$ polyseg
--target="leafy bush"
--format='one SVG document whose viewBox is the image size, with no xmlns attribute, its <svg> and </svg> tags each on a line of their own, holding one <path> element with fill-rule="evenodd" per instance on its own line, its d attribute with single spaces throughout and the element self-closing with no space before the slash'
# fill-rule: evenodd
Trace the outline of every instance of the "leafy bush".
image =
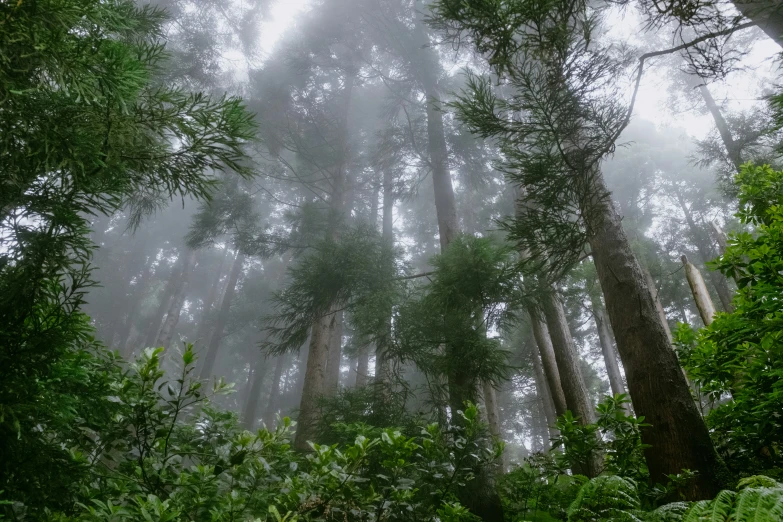
<svg viewBox="0 0 783 522">
<path fill-rule="evenodd" d="M 736 216 L 745 224 L 752 227 L 752 231 L 733 234 L 724 255 L 714 262 L 715 267 L 736 280 L 738 288 L 734 301 L 735 311 L 728 314 L 717 314 L 712 325 L 695 332 L 685 325 L 677 330 L 679 354 L 690 378 L 716 402 L 723 402 L 711 411 L 707 419 L 719 450 L 728 464 L 737 471 L 752 472 L 780 466 L 783 440 L 783 308 L 783 206 L 783 173 L 767 166 L 757 167 L 746 163 L 738 175 L 740 209 Z"/>
<path fill-rule="evenodd" d="M 161 367 L 162 349 L 147 349 L 135 365 L 109 384 L 112 417 L 94 437 L 95 444 L 71 450 L 84 468 L 82 476 L 73 476 L 73 492 L 64 495 L 57 511 L 47 516 L 59 520 L 105 521 L 126 520 L 320 520 L 459 521 L 476 519 L 457 501 L 457 492 L 475 480 L 474 469 L 488 466 L 499 457 L 499 449 L 487 441 L 474 405 L 465 408 L 463 425 L 446 434 L 436 424 L 420 425 L 413 436 L 397 430 L 344 425 L 344 433 L 356 432 L 353 442 L 339 445 L 311 445 L 312 451 L 304 455 L 293 451 L 289 443 L 294 423 L 284 418 L 275 432 L 264 430 L 252 434 L 239 428 L 235 415 L 209 407 L 210 399 L 218 394 L 231 393 L 232 387 L 219 381 L 209 391 L 190 376 L 194 368 L 193 347 L 186 346 L 177 378 L 167 379 Z M 26 508 L 18 502 L 9 508 L 19 514 Z"/>
</svg>

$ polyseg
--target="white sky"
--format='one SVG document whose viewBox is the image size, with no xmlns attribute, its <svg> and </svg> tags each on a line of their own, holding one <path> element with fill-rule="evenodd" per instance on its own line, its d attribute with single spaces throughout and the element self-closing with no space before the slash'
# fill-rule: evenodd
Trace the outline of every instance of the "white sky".
<svg viewBox="0 0 783 522">
<path fill-rule="evenodd" d="M 297 15 L 305 10 L 310 4 L 309 0 L 277 0 L 272 5 L 268 19 L 261 25 L 261 45 L 263 54 L 265 58 L 271 54 L 275 45 L 284 33 L 295 21 Z"/>
</svg>

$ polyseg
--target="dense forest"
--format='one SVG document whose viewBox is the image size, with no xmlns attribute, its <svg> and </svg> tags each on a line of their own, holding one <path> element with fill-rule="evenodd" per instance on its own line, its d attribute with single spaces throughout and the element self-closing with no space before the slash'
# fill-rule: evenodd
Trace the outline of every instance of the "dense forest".
<svg viewBox="0 0 783 522">
<path fill-rule="evenodd" d="M 783 515 L 783 2 L 763 0 L 0 0 L 0 519 L 23 521 L 364 521 L 773 522 Z"/>
</svg>

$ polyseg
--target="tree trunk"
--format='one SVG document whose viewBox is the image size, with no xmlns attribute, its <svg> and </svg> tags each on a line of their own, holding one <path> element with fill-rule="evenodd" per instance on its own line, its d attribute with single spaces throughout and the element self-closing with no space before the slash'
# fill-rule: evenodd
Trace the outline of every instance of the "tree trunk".
<svg viewBox="0 0 783 522">
<path fill-rule="evenodd" d="M 331 333 L 330 326 L 336 310 L 332 309 L 327 316 L 315 320 L 311 329 L 311 337 L 304 378 L 297 431 L 294 442 L 294 447 L 301 451 L 309 450 L 308 442 L 313 441 L 316 434 L 318 419 L 318 411 L 317 407 L 318 397 L 326 391 L 326 377 Z M 332 189 L 329 203 L 330 209 L 329 225 L 326 234 L 327 238 L 336 239 L 344 210 L 345 193 L 345 180 L 348 155 L 348 119 L 355 79 L 353 73 L 347 73 L 344 89 L 344 109 L 339 126 L 339 142 L 340 158 L 331 180 Z"/>
<path fill-rule="evenodd" d="M 325 383 L 324 394 L 328 396 L 335 396 L 339 390 L 341 368 L 342 354 L 343 325 L 344 315 L 343 311 L 334 313 L 331 320 L 330 331 L 329 349 L 325 379 Z"/>
<path fill-rule="evenodd" d="M 713 251 L 710 239 L 708 233 L 702 228 L 697 225 L 690 210 L 687 205 L 683 197 L 678 193 L 676 197 L 683 212 L 691 234 L 702 264 L 707 262 L 716 256 Z M 706 269 L 718 296 L 724 311 L 733 312 L 732 297 L 726 277 L 718 271 Z"/>
<path fill-rule="evenodd" d="M 533 362 L 534 376 L 537 394 L 542 403 L 541 405 L 545 419 L 547 429 L 550 438 L 555 438 L 559 433 L 555 426 L 557 418 L 555 407 L 540 358 L 538 353 L 534 351 L 530 353 Z"/>
<path fill-rule="evenodd" d="M 390 362 L 386 357 L 387 347 L 391 337 L 391 310 L 389 310 L 386 326 L 386 330 L 376 344 L 375 378 L 381 395 L 380 400 L 383 400 L 383 396 L 391 385 Z M 387 246 L 393 246 L 394 242 L 393 221 L 394 194 L 393 177 L 393 171 L 388 167 L 383 170 L 383 198 L 382 221 L 382 239 Z"/>
<path fill-rule="evenodd" d="M 414 39 L 421 45 L 418 55 L 412 58 L 417 63 L 416 74 L 426 96 L 427 129 L 429 157 L 434 189 L 434 195 L 441 250 L 442 253 L 459 233 L 455 198 L 449 168 L 448 153 L 437 85 L 437 73 L 439 66 L 437 57 L 429 46 L 429 36 L 420 17 L 420 13 L 417 8 L 414 17 Z M 476 473 L 476 478 L 471 487 L 460 489 L 460 499 L 467 508 L 486 522 L 496 521 L 503 522 L 504 518 L 502 505 L 494 483 L 494 478 L 489 469 L 478 469 Z M 449 401 L 453 412 L 463 408 L 465 400 L 476 401 L 478 382 L 468 368 L 458 368 L 449 372 L 448 380 L 449 392 Z M 452 347 L 446 346 L 447 354 Z"/>
<path fill-rule="evenodd" d="M 213 370 L 226 325 L 229 319 L 231 306 L 236 289 L 237 283 L 241 274 L 245 258 L 244 254 L 238 252 L 233 263 L 226 288 L 223 296 L 220 310 L 217 319 L 203 362 L 200 372 L 200 379 L 209 379 L 212 375 Z"/>
<path fill-rule="evenodd" d="M 137 286 L 133 294 L 133 303 L 120 332 L 119 339 L 121 346 L 120 352 L 127 360 L 132 354 L 133 348 L 130 337 L 134 325 L 139 315 L 151 274 L 151 257 L 147 262 L 146 262 L 141 275 L 137 283 Z"/>
<path fill-rule="evenodd" d="M 685 269 L 686 277 L 700 315 L 705 326 L 709 326 L 712 322 L 716 312 L 703 278 L 701 274 L 697 268 L 687 260 L 687 258 L 684 254 L 681 258 Z"/>
<path fill-rule="evenodd" d="M 273 430 L 276 424 L 276 418 L 278 407 L 279 397 L 281 393 L 281 378 L 283 370 L 286 368 L 290 359 L 290 354 L 286 353 L 278 357 L 276 363 L 271 384 L 269 399 L 264 415 L 264 421 L 268 430 Z"/>
<path fill-rule="evenodd" d="M 366 386 L 368 381 L 370 346 L 363 344 L 359 349 L 359 350 L 355 372 L 355 379 L 354 384 L 356 388 L 362 388 Z"/>
<path fill-rule="evenodd" d="M 162 294 L 156 311 L 152 317 L 146 334 L 144 339 L 142 348 L 153 347 L 157 339 L 164 319 L 164 315 L 169 307 L 173 296 L 179 285 L 179 281 L 183 275 L 183 269 L 185 268 L 187 256 L 184 252 L 181 252 L 175 264 Z"/>
<path fill-rule="evenodd" d="M 496 390 L 490 381 L 485 381 L 482 383 L 483 391 L 483 396 L 487 419 L 488 428 L 492 436 L 502 441 L 501 422 Z M 506 468 L 505 461 L 505 451 L 499 463 L 499 469 L 500 473 L 504 473 Z"/>
<path fill-rule="evenodd" d="M 555 412 L 555 418 L 564 414 L 568 408 L 562 386 L 561 381 L 549 330 L 546 323 L 537 310 L 531 310 L 529 311 L 534 336 L 543 367 L 543 370 L 552 399 Z"/>
<path fill-rule="evenodd" d="M 178 287 L 173 295 L 168 311 L 157 340 L 156 345 L 165 348 L 169 348 L 173 337 L 174 331 L 179 320 L 186 293 L 186 290 L 190 274 L 196 263 L 196 252 L 192 251 L 189 256 L 180 278 Z"/>
<path fill-rule="evenodd" d="M 607 373 L 613 395 L 625 394 L 626 392 L 612 337 L 609 327 L 609 322 L 605 312 L 599 303 L 592 301 L 592 309 Z"/>
<path fill-rule="evenodd" d="M 590 211 L 584 214 L 591 248 L 611 324 L 626 373 L 628 386 L 636 414 L 643 417 L 651 426 L 642 431 L 642 441 L 649 445 L 645 454 L 651 478 L 655 483 L 666 483 L 669 475 L 688 469 L 698 472 L 698 477 L 685 489 L 686 498 L 693 500 L 714 497 L 724 484 L 725 467 L 717 456 L 705 424 L 699 413 L 661 320 L 652 291 L 622 229 L 621 219 L 613 207 L 601 175 L 598 171 L 593 178 L 595 195 Z"/>
<path fill-rule="evenodd" d="M 314 441 L 317 428 L 318 416 L 317 405 L 318 397 L 324 392 L 325 376 L 328 359 L 331 317 L 328 315 L 315 321 L 312 328 L 308 355 L 307 356 L 297 429 L 293 446 L 298 450 L 303 451 L 309 450 L 308 442 Z"/>
<path fill-rule="evenodd" d="M 646 283 L 648 288 L 652 295 L 661 326 L 663 327 L 668 340 L 671 345 L 673 338 L 665 311 L 660 301 L 657 287 L 650 273 L 646 267 L 639 265 Z"/>
<path fill-rule="evenodd" d="M 589 399 L 587 389 L 579 365 L 579 358 L 570 331 L 562 304 L 554 289 L 546 288 L 541 294 L 541 306 L 548 326 L 567 407 L 582 425 L 586 425 L 595 422 L 594 408 Z M 599 455 L 595 455 L 586 462 L 585 469 L 578 470 L 589 477 L 598 476 L 602 468 Z"/>
<path fill-rule="evenodd" d="M 201 315 L 199 327 L 197 331 L 196 337 L 194 342 L 199 343 L 203 343 L 207 341 L 211 319 L 212 312 L 218 293 L 225 263 L 229 255 L 228 248 L 222 257 L 206 299 L 203 304 L 203 310 Z"/>
<path fill-rule="evenodd" d="M 267 358 L 265 354 L 259 350 L 254 365 L 252 379 L 244 409 L 242 415 L 242 422 L 244 426 L 248 431 L 252 431 L 256 425 L 258 405 L 262 392 L 265 373 L 265 365 Z M 283 357 L 278 357 L 278 361 L 282 358 Z"/>
<path fill-rule="evenodd" d="M 740 147 L 733 138 L 727 123 L 721 112 L 720 108 L 715 101 L 710 92 L 707 86 L 700 82 L 698 89 L 714 121 L 727 152 L 728 157 L 738 172 L 743 162 L 742 160 Z"/>
<path fill-rule="evenodd" d="M 770 38 L 783 48 L 783 7 L 778 0 L 756 0 L 747 2 L 735 1 L 734 6 L 741 12 L 743 16 L 758 24 L 758 27 Z"/>
</svg>

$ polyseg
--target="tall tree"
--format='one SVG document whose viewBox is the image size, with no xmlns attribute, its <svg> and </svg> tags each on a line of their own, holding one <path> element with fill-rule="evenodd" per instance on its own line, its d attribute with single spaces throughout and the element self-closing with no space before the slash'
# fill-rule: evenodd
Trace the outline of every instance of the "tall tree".
<svg viewBox="0 0 783 522">
<path fill-rule="evenodd" d="M 565 0 L 549 3 L 546 10 L 538 10 L 523 2 L 467 4 L 443 0 L 436 4 L 442 26 L 468 35 L 478 50 L 490 54 L 494 71 L 515 89 L 512 97 L 496 98 L 488 80 L 475 77 L 469 79 L 471 92 L 457 104 L 461 117 L 482 136 L 498 138 L 507 159 L 507 170 L 541 205 L 525 215 L 524 229 L 517 230 L 519 237 L 528 237 L 530 250 L 539 258 L 539 266 L 567 270 L 579 256 L 585 242 L 589 243 L 605 299 L 608 313 L 624 365 L 635 411 L 652 425 L 641 436 L 649 448 L 645 454 L 652 480 L 665 483 L 667 475 L 686 469 L 699 470 L 699 477 L 685 493 L 691 498 L 709 498 L 720 489 L 723 469 L 698 411 L 658 313 L 653 295 L 629 242 L 598 166 L 602 157 L 614 147 L 614 143 L 630 117 L 600 85 L 616 93 L 615 78 L 624 72 L 624 64 L 591 38 L 600 27 L 599 15 L 577 0 Z M 552 253 L 564 256 L 562 264 Z"/>
<path fill-rule="evenodd" d="M 211 336 L 204 355 L 202 365 L 199 372 L 201 379 L 209 379 L 212 375 L 215 362 L 219 351 L 225 328 L 228 322 L 231 306 L 242 271 L 245 260 L 245 255 L 241 252 L 237 252 L 230 271 L 225 291 L 222 297 L 221 305 L 214 329 Z"/>
</svg>

